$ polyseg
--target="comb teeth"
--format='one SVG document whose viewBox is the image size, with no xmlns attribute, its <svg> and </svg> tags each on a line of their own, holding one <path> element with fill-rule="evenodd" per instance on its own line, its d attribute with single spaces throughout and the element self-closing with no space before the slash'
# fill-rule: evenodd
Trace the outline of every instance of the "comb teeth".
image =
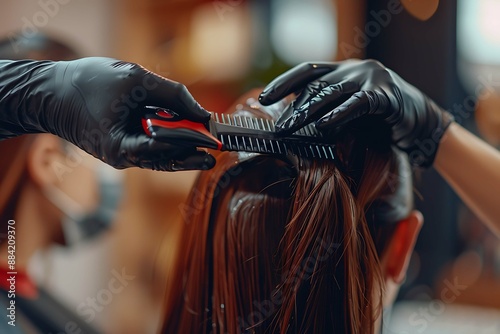
<svg viewBox="0 0 500 334">
<path fill-rule="evenodd" d="M 290 136 L 284 137 L 280 137 L 276 136 L 274 123 L 268 119 L 258 118 L 245 116 L 213 113 L 213 118 L 217 123 L 245 129 L 258 130 L 260 134 L 250 133 L 241 133 L 217 132 L 216 136 L 222 142 L 224 151 L 242 151 L 260 153 L 277 154 L 286 155 L 291 154 L 302 157 L 313 159 L 320 159 L 335 160 L 335 145 L 326 143 L 321 133 L 316 128 L 314 124 L 310 124 L 300 129 Z"/>
<path fill-rule="evenodd" d="M 245 128 L 264 131 L 275 132 L 275 128 L 274 124 L 271 120 L 267 119 L 244 116 L 212 113 L 215 119 L 218 123 L 230 125 Z M 317 130 L 313 123 L 303 127 L 295 132 L 293 136 L 304 136 L 309 137 L 322 138 L 323 136 L 321 132 Z"/>
<path fill-rule="evenodd" d="M 258 118 L 254 118 L 246 116 L 223 114 L 211 113 L 214 117 L 216 122 L 223 124 L 235 126 L 245 128 L 257 130 L 267 131 L 274 132 L 275 128 L 273 122 L 268 119 Z"/>
<path fill-rule="evenodd" d="M 314 143 L 308 143 L 288 142 L 285 140 L 261 139 L 261 138 L 219 134 L 219 140 L 223 143 L 225 151 L 242 151 L 260 153 L 271 153 L 285 155 L 291 154 L 312 159 L 320 159 L 335 160 L 334 147 L 336 146 L 332 144 Z"/>
</svg>

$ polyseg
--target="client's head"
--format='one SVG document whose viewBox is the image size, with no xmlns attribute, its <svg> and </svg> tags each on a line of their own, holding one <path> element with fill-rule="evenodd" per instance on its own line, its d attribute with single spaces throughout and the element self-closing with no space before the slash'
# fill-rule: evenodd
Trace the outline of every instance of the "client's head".
<svg viewBox="0 0 500 334">
<path fill-rule="evenodd" d="M 376 331 L 383 308 L 390 305 L 404 276 L 422 220 L 420 213 L 411 210 L 411 177 L 406 160 L 390 148 L 389 141 L 374 143 L 364 138 L 365 125 L 358 124 L 337 136 L 337 161 L 313 161 L 298 157 L 278 157 L 230 153 L 221 153 L 216 166 L 212 171 L 201 174 L 186 206 L 182 208 L 185 219 L 178 262 L 169 280 L 164 333 L 370 333 Z M 252 100 L 249 106 L 238 111 L 263 117 L 266 113 Z M 267 114 L 274 114 L 276 110 L 270 109 Z"/>
<path fill-rule="evenodd" d="M 20 32 L 0 39 L 0 59 L 19 60 L 27 59 L 48 60 L 69 60 L 78 58 L 78 54 L 77 51 L 66 43 L 59 40 L 45 33 L 39 32 L 27 35 Z"/>
</svg>

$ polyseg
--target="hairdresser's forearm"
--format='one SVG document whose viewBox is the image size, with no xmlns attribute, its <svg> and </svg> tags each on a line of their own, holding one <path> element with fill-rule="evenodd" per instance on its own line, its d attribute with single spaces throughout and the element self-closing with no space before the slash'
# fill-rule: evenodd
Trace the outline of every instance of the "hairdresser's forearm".
<svg viewBox="0 0 500 334">
<path fill-rule="evenodd" d="M 449 128 L 440 145 L 434 165 L 439 172 L 453 188 L 470 209 L 500 237 L 500 153 L 495 149 L 454 122 Z"/>
<path fill-rule="evenodd" d="M 53 66 L 53 62 L 43 61 L 30 61 L 32 60 L 18 61 L 0 60 L 0 139 L 8 138 L 27 133 L 46 132 L 44 126 L 44 114 L 40 111 L 45 104 L 47 104 L 54 92 L 45 92 L 38 88 L 40 83 L 47 80 L 44 76 L 45 72 L 49 71 Z"/>
</svg>

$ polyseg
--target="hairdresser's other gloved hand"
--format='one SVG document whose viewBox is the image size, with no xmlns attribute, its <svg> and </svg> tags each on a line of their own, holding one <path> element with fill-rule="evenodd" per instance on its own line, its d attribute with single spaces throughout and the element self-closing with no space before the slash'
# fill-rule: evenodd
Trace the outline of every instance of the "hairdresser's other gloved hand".
<svg viewBox="0 0 500 334">
<path fill-rule="evenodd" d="M 136 64 L 105 58 L 86 58 L 77 60 L 64 62 L 40 61 L 0 61 L 0 139 L 28 133 L 49 132 L 66 139 L 106 163 L 120 169 L 134 166 L 158 170 L 177 170 L 210 169 L 216 160 L 206 152 L 197 150 L 196 138 L 181 146 L 158 142 L 146 136 L 141 125 L 141 119 L 144 112 L 143 107 L 149 105 L 170 109 L 187 119 L 199 122 L 207 121 L 210 116 L 194 99 L 184 86 L 155 74 Z"/>
<path fill-rule="evenodd" d="M 407 152 L 413 165 L 428 167 L 433 163 L 441 137 L 453 119 L 451 115 L 440 108 L 433 101 L 393 72 L 375 60 L 349 60 L 335 63 L 303 63 L 274 79 L 262 92 L 259 99 L 263 105 L 269 105 L 294 92 L 301 92 L 297 98 L 284 112 L 276 123 L 277 131 L 284 135 L 289 134 L 315 120 L 317 128 L 334 133 L 350 122 L 362 117 L 379 117 L 392 129 L 392 140 L 401 149 Z"/>
</svg>

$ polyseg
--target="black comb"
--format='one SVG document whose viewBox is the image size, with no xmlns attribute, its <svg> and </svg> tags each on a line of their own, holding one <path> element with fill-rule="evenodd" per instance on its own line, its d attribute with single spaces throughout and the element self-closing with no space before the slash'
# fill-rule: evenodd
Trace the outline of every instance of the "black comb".
<svg viewBox="0 0 500 334">
<path fill-rule="evenodd" d="M 187 142 L 194 141 L 204 147 L 225 151 L 239 151 L 286 155 L 291 154 L 312 159 L 322 159 L 335 160 L 335 145 L 327 142 L 320 132 L 315 128 L 314 124 L 310 124 L 300 129 L 292 135 L 280 136 L 276 134 L 273 122 L 268 119 L 234 115 L 212 113 L 211 119 L 204 124 L 190 121 L 182 118 L 174 112 L 162 108 L 152 107 L 146 107 L 146 113 L 143 119 L 143 127 L 146 133 L 157 140 L 185 146 Z"/>
</svg>

